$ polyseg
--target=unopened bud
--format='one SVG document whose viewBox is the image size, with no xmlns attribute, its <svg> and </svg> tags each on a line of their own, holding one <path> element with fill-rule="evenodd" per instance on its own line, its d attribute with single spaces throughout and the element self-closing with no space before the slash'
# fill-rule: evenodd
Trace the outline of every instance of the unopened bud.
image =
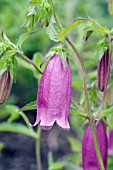
<svg viewBox="0 0 113 170">
<path fill-rule="evenodd" d="M 109 50 L 107 49 L 104 53 L 104 54 L 99 62 L 98 69 L 98 86 L 101 92 L 102 90 L 102 93 L 105 89 L 106 79 L 107 78 L 107 83 L 107 85 L 109 80 L 110 74 L 110 70 L 108 70 L 109 56 Z M 107 73 L 108 73 L 108 77 L 107 77 Z"/>
<path fill-rule="evenodd" d="M 3 104 L 5 102 L 9 95 L 11 88 L 12 83 L 11 79 L 10 72 L 11 71 L 7 70 L 1 74 L 0 77 L 0 104 Z"/>
</svg>

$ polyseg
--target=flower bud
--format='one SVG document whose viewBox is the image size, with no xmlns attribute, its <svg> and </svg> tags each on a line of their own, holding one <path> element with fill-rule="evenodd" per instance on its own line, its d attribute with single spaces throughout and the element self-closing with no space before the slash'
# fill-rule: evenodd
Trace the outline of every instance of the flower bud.
<svg viewBox="0 0 113 170">
<path fill-rule="evenodd" d="M 63 67 L 62 61 L 58 54 L 55 54 L 50 60 L 46 67 L 42 76 L 38 90 L 37 103 L 37 117 L 34 126 L 38 124 L 40 122 L 41 129 L 48 130 L 51 128 L 55 121 L 56 121 L 59 126 L 65 130 L 67 130 L 70 128 L 68 122 L 68 117 L 70 108 L 71 96 L 71 72 L 68 60 L 67 58 L 66 63 L 66 68 Z"/>
<path fill-rule="evenodd" d="M 111 130 L 109 130 L 108 135 L 108 154 L 113 156 L 113 129 Z"/>
<path fill-rule="evenodd" d="M 88 124 L 88 126 L 85 132 L 82 144 L 82 158 L 83 170 L 100 170 L 100 169 L 96 153 L 96 150 L 95 149 L 93 140 L 90 126 Z M 96 133 L 99 147 L 103 162 L 105 170 L 106 170 L 107 162 L 107 158 L 108 144 L 107 137 L 103 122 L 101 120 L 96 126 Z"/>
<path fill-rule="evenodd" d="M 10 71 L 8 70 L 4 71 L 0 76 L 0 104 L 3 104 L 6 100 L 7 99 L 11 89 L 11 83 L 12 85 L 11 80 Z"/>
<path fill-rule="evenodd" d="M 99 60 L 98 69 L 98 86 L 101 92 L 102 90 L 102 93 L 105 89 L 105 85 L 107 76 L 108 69 L 109 55 L 109 50 L 107 49 L 104 53 L 104 54 L 100 61 Z M 110 74 L 110 69 L 108 74 L 107 85 L 109 80 Z"/>
</svg>

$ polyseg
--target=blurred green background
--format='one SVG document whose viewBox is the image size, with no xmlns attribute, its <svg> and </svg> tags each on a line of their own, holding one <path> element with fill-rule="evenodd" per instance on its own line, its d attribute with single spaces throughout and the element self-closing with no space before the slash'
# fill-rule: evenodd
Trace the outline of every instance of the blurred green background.
<svg viewBox="0 0 113 170">
<path fill-rule="evenodd" d="M 108 5 L 105 0 L 89 0 L 91 1 L 83 0 L 63 0 L 59 1 L 57 0 L 53 0 L 55 7 L 56 12 L 60 23 L 65 27 L 72 22 L 74 18 L 79 17 L 87 17 L 87 15 L 99 22 L 101 25 L 106 26 L 111 29 L 113 24 L 113 16 L 110 16 L 108 9 Z M 83 24 L 77 27 L 71 31 L 70 36 L 72 39 L 84 61 L 87 72 L 88 78 L 87 78 L 89 86 L 95 86 L 96 90 L 89 89 L 89 95 L 92 108 L 95 112 L 95 103 L 98 105 L 96 102 L 97 88 L 97 75 L 98 55 L 96 52 L 96 46 L 101 37 L 95 33 L 85 42 L 83 38 L 84 34 L 83 30 L 85 25 Z M 0 34 L 4 30 L 7 35 L 13 43 L 17 43 L 19 36 L 27 31 L 26 28 L 21 27 L 24 21 L 25 11 L 28 5 L 28 0 L 0 0 Z M 32 101 L 36 100 L 37 95 L 37 91 L 39 79 L 38 73 L 34 73 L 25 62 L 25 65 L 20 59 L 19 63 L 19 67 L 17 73 L 17 79 L 15 84 L 14 82 L 10 95 L 6 104 L 14 104 L 18 106 L 18 107 L 22 107 L 26 104 Z M 84 129 L 85 129 L 83 125 L 84 119 L 78 116 L 70 115 L 71 132 L 66 134 L 67 136 L 68 143 L 70 146 L 70 154 L 61 159 L 67 160 L 72 163 L 70 170 L 75 168 L 75 170 L 81 166 L 81 156 L 80 152 L 81 148 L 81 143 L 83 135 Z M 22 47 L 25 55 L 32 59 L 34 54 L 37 52 L 41 53 L 43 58 L 52 46 L 58 45 L 51 41 L 50 41 L 46 32 L 44 28 L 41 31 L 35 34 L 30 36 L 24 43 Z M 77 59 L 75 62 L 77 66 L 75 67 L 73 63 L 70 62 L 71 64 L 73 84 L 73 98 L 77 103 L 84 104 L 84 94 L 82 94 L 83 82 L 81 72 Z M 112 155 L 109 159 L 108 170 L 112 170 L 113 169 L 111 165 L 113 161 Z M 70 52 L 70 57 L 75 55 L 71 49 Z M 58 158 L 55 154 L 56 162 Z M 73 164 L 74 165 L 78 166 L 73 168 Z M 27 113 L 30 115 L 32 112 Z M 66 168 L 69 170 L 69 167 Z"/>
</svg>

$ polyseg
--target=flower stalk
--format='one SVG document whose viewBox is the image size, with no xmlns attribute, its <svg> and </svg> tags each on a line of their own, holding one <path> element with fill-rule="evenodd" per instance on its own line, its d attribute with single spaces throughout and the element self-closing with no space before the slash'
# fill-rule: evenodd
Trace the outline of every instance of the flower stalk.
<svg viewBox="0 0 113 170">
<path fill-rule="evenodd" d="M 41 75 L 42 73 L 38 67 L 31 61 L 33 60 L 31 60 L 26 56 L 20 52 L 16 52 L 16 54 L 28 62 L 32 65 L 33 65 L 34 69 L 35 68 Z"/>
<path fill-rule="evenodd" d="M 37 137 L 35 141 L 36 145 L 36 154 L 37 168 L 38 170 L 42 170 L 41 158 L 40 151 L 40 139 L 41 133 L 41 129 L 42 128 L 38 127 L 37 132 Z"/>
</svg>

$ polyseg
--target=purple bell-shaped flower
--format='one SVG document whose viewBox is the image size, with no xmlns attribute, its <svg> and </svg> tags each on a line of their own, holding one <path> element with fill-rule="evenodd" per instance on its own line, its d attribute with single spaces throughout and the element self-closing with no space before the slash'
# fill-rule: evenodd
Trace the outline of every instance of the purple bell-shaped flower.
<svg viewBox="0 0 113 170">
<path fill-rule="evenodd" d="M 37 103 L 37 114 L 36 121 L 34 124 L 34 126 L 38 124 L 40 121 L 40 125 L 42 129 L 47 130 L 51 129 L 51 128 L 55 121 L 56 121 L 59 126 L 65 130 L 69 130 L 70 127 L 68 121 L 68 117 L 70 108 L 71 98 L 71 92 L 72 88 L 71 79 L 71 73 L 70 66 L 67 58 L 66 60 L 66 64 L 65 69 L 62 63 L 62 61 L 58 54 L 54 54 L 54 55 L 50 60 L 46 67 L 42 76 L 38 90 Z"/>
<path fill-rule="evenodd" d="M 96 153 L 93 140 L 90 126 L 88 124 L 88 126 L 85 132 L 82 144 L 82 160 L 83 170 L 100 170 L 99 164 L 98 161 L 96 154 Z M 98 121 L 100 122 L 96 125 L 96 132 L 99 146 L 102 157 L 103 162 L 105 169 L 106 170 L 107 162 L 108 145 L 107 137 L 103 122 L 102 121 Z"/>
</svg>

